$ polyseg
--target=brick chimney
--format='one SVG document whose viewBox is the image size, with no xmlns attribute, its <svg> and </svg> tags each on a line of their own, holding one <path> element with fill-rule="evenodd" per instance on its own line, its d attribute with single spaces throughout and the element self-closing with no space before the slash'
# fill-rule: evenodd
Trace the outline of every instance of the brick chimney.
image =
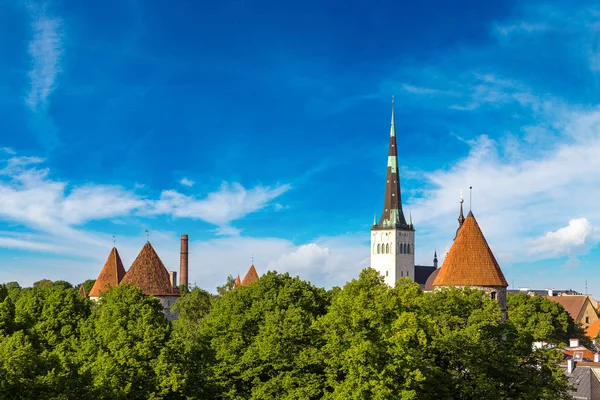
<svg viewBox="0 0 600 400">
<path fill-rule="evenodd" d="M 180 264 L 180 285 L 184 285 L 187 289 L 188 285 L 188 235 L 184 233 L 181 237 L 181 241 Z"/>
</svg>

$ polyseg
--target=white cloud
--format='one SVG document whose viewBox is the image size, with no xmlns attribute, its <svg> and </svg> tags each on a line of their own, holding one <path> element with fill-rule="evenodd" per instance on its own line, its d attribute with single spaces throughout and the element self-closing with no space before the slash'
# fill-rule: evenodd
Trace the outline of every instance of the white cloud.
<svg viewBox="0 0 600 400">
<path fill-rule="evenodd" d="M 32 67 L 29 72 L 30 88 L 26 100 L 27 105 L 34 111 L 38 111 L 45 108 L 48 97 L 55 88 L 57 84 L 57 76 L 61 69 L 60 64 L 63 53 L 63 39 L 61 29 L 61 19 L 48 15 L 44 7 L 37 8 L 31 5 L 33 37 L 29 44 L 29 53 L 31 57 Z"/>
<path fill-rule="evenodd" d="M 65 181 L 53 178 L 49 169 L 43 167 L 44 160 L 37 157 L 24 157 L 14 156 L 4 162 L 4 167 L 0 169 L 0 217 L 6 220 L 20 223 L 28 227 L 67 236 L 78 235 L 74 229 L 90 221 L 132 216 L 152 216 L 167 215 L 179 218 L 188 218 L 201 220 L 216 225 L 218 234 L 229 235 L 237 235 L 240 231 L 231 227 L 231 223 L 266 207 L 273 200 L 290 189 L 290 185 L 281 185 L 273 187 L 259 186 L 247 189 L 238 183 L 223 183 L 218 190 L 203 196 L 186 196 L 174 190 L 164 190 L 158 199 L 147 198 L 121 186 L 88 183 L 80 186 L 74 186 Z"/>
<path fill-rule="evenodd" d="M 173 190 L 166 190 L 162 192 L 159 200 L 153 202 L 148 210 L 148 214 L 168 214 L 176 217 L 198 219 L 214 224 L 227 231 L 231 222 L 263 208 L 272 200 L 287 192 L 292 187 L 288 184 L 279 185 L 274 187 L 257 186 L 248 190 L 238 183 L 231 183 L 223 182 L 218 191 L 210 193 L 205 198 L 199 198 L 195 196 L 188 196 Z"/>
<path fill-rule="evenodd" d="M 544 236 L 532 240 L 529 247 L 529 252 L 544 258 L 550 258 L 558 256 L 570 255 L 574 253 L 578 253 L 585 250 L 584 248 L 597 243 L 600 241 L 600 228 L 594 227 L 586 218 L 570 219 L 568 226 L 564 227 L 552 232 L 547 232 Z"/>
<path fill-rule="evenodd" d="M 179 182 L 181 185 L 189 187 L 192 187 L 195 183 L 194 181 L 184 177 Z"/>
</svg>

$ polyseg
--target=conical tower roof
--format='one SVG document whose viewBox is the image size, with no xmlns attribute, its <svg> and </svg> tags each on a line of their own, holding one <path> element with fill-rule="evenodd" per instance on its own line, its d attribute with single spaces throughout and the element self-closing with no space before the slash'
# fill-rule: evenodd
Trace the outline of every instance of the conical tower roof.
<svg viewBox="0 0 600 400">
<path fill-rule="evenodd" d="M 236 279 L 235 278 L 234 289 L 240 286 L 241 284 L 241 280 L 239 274 L 238 275 Z"/>
<path fill-rule="evenodd" d="M 148 241 L 142 249 L 121 282 L 126 283 L 130 283 L 140 288 L 146 294 L 156 296 L 176 296 L 180 293 L 172 287 L 170 280 L 169 274 L 157 253 Z"/>
<path fill-rule="evenodd" d="M 453 244 L 443 263 L 432 286 L 494 286 L 507 287 L 508 284 L 473 214 L 469 212 L 458 232 Z"/>
<path fill-rule="evenodd" d="M 119 284 L 126 274 L 124 267 L 116 247 L 113 247 L 103 268 L 97 278 L 95 283 L 89 293 L 89 297 L 99 297 L 100 293 L 106 291 L 110 286 L 115 287 Z"/>
<path fill-rule="evenodd" d="M 242 286 L 247 286 L 255 282 L 259 279 L 259 277 L 256 270 L 254 264 L 253 266 L 252 264 L 247 273 L 243 279 L 241 283 Z"/>
</svg>

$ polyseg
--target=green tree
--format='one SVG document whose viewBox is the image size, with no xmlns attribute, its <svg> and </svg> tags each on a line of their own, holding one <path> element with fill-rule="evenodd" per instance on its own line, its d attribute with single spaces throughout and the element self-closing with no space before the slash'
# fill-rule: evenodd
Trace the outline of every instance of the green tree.
<svg viewBox="0 0 600 400">
<path fill-rule="evenodd" d="M 323 379 L 323 365 L 319 355 L 320 336 L 313 326 L 315 319 L 326 312 L 328 297 L 326 291 L 287 274 L 268 272 L 251 285 L 227 292 L 221 297 L 217 297 L 207 318 L 205 332 L 210 341 L 214 357 L 213 380 L 221 392 L 220 397 L 226 399 L 250 398 L 257 399 L 317 399 L 322 397 Z"/>
<path fill-rule="evenodd" d="M 337 292 L 326 315 L 318 320 L 317 325 L 325 342 L 322 351 L 327 379 L 327 389 L 323 399 L 363 399 L 367 398 L 380 399 L 396 398 L 401 399 L 415 399 L 424 378 L 419 363 L 419 352 L 420 338 L 424 336 L 413 314 L 406 313 L 399 294 L 384 283 L 383 278 L 374 270 L 369 268 L 362 271 L 359 277 L 347 283 L 342 290 Z M 421 293 L 416 284 L 404 282 L 400 290 L 410 290 L 420 297 Z"/>
<path fill-rule="evenodd" d="M 52 286 L 59 286 L 65 288 L 65 289 L 69 289 L 73 288 L 73 285 L 70 283 L 64 280 L 57 280 L 52 283 Z"/>
<path fill-rule="evenodd" d="M 236 279 L 231 275 L 228 275 L 226 282 L 222 285 L 217 287 L 217 292 L 219 296 L 223 296 L 226 293 L 234 289 Z"/>
<path fill-rule="evenodd" d="M 45 287 L 49 287 L 53 285 L 53 283 L 51 280 L 47 279 L 44 279 L 34 282 L 33 286 L 34 288 Z"/>
<path fill-rule="evenodd" d="M 210 344 L 206 336 L 202 334 L 206 317 L 210 311 L 212 295 L 204 290 L 194 287 L 189 293 L 183 296 L 173 305 L 172 311 L 178 313 L 178 319 L 173 322 L 173 332 L 171 338 L 161 353 L 155 368 L 159 381 L 160 395 L 181 398 L 214 398 L 214 393 L 208 381 L 210 358 Z"/>
<path fill-rule="evenodd" d="M 427 345 L 423 347 L 423 356 L 431 360 L 436 367 L 427 375 L 436 384 L 424 386 L 424 392 L 418 397 L 425 399 L 449 398 L 458 399 L 566 399 L 568 386 L 564 376 L 556 365 L 559 359 L 556 352 L 532 349 L 533 340 L 530 334 L 521 332 L 509 321 L 501 322 L 501 312 L 497 302 L 489 299 L 482 291 L 471 289 L 448 288 L 425 295 L 417 312 L 422 315 L 421 321 L 425 324 L 428 338 Z"/>
<path fill-rule="evenodd" d="M 157 395 L 160 390 L 155 368 L 159 356 L 165 347 L 170 337 L 170 325 L 162 311 L 162 307 L 157 299 L 144 295 L 141 290 L 132 285 L 120 285 L 102 293 L 98 306 L 93 308 L 92 312 L 82 329 L 80 350 L 82 365 L 80 372 L 91 379 L 91 388 L 86 395 L 101 399 L 146 399 Z"/>
<path fill-rule="evenodd" d="M 508 294 L 507 298 L 508 318 L 518 331 L 532 335 L 533 339 L 537 341 L 543 341 L 559 345 L 566 345 L 569 339 L 573 337 L 579 338 L 585 341 L 589 341 L 582 329 L 564 309 L 560 304 L 553 302 L 542 296 L 530 296 L 524 293 Z"/>
</svg>

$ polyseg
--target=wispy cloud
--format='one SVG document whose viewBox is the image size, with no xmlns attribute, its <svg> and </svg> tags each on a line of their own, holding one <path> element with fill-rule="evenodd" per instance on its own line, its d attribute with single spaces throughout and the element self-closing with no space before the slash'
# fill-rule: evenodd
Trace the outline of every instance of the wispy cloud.
<svg viewBox="0 0 600 400">
<path fill-rule="evenodd" d="M 32 66 L 28 74 L 29 75 L 30 85 L 26 100 L 27 105 L 34 111 L 39 111 L 45 109 L 48 98 L 57 85 L 57 77 L 61 69 L 61 60 L 64 52 L 63 43 L 63 35 L 61 29 L 61 19 L 48 14 L 45 6 L 38 6 L 30 4 L 29 8 L 32 16 L 32 25 L 33 35 L 32 39 L 29 43 L 29 51 Z"/>
<path fill-rule="evenodd" d="M 183 177 L 179 182 L 181 185 L 189 187 L 191 187 L 196 183 L 193 180 Z"/>
<path fill-rule="evenodd" d="M 231 223 L 266 207 L 273 200 L 289 190 L 291 186 L 287 184 L 271 187 L 259 185 L 249 189 L 244 188 L 241 184 L 224 182 L 217 191 L 203 195 L 185 195 L 173 190 L 164 190 L 158 199 L 143 197 L 133 190 L 129 190 L 121 186 L 90 183 L 78 186 L 72 186 L 66 181 L 53 178 L 49 169 L 43 167 L 44 159 L 37 157 L 14 156 L 4 161 L 4 166 L 0 170 L 0 217 L 15 222 L 46 231 L 70 233 L 72 228 L 82 225 L 90 221 L 130 216 L 151 216 L 166 215 L 178 218 L 187 218 L 201 220 L 217 226 L 220 234 L 236 234 L 240 232 L 230 227 Z"/>
</svg>

